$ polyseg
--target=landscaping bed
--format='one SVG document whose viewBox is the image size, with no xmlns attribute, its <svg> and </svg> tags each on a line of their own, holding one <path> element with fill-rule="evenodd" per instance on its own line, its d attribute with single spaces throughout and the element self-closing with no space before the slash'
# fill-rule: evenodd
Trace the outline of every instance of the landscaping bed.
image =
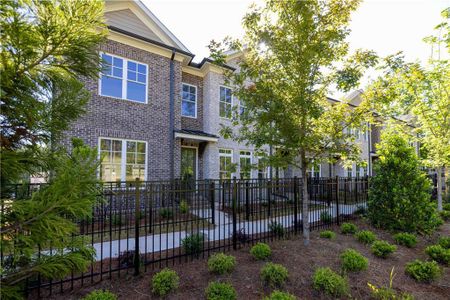
<svg viewBox="0 0 450 300">
<path fill-rule="evenodd" d="M 339 226 L 329 227 L 337 234 L 334 239 L 319 238 L 319 231 L 311 232 L 311 244 L 305 248 L 301 235 L 293 236 L 287 240 L 279 240 L 268 243 L 272 249 L 272 255 L 270 261 L 285 266 L 289 272 L 289 279 L 282 289 L 294 295 L 299 299 L 332 299 L 323 293 L 314 289 L 312 278 L 315 270 L 319 267 L 329 267 L 341 275 L 341 265 L 340 256 L 343 251 L 349 248 L 355 249 L 368 258 L 368 269 L 357 272 L 348 272 L 348 281 L 352 298 L 361 299 L 370 299 L 371 291 L 367 283 L 380 287 L 389 287 L 389 274 L 394 266 L 396 275 L 393 280 L 393 289 L 399 292 L 405 292 L 413 295 L 415 299 L 448 299 L 450 292 L 450 271 L 448 266 L 440 265 L 443 271 L 442 276 L 431 283 L 420 283 L 405 274 L 405 267 L 407 263 L 416 259 L 428 260 L 425 250 L 428 245 L 435 244 L 439 236 L 450 236 L 450 223 L 446 222 L 433 236 L 427 237 L 419 236 L 417 245 L 413 248 L 397 245 L 397 250 L 386 258 L 379 258 L 373 255 L 369 246 L 357 241 L 354 236 L 341 234 Z M 260 277 L 260 269 L 267 263 L 263 261 L 256 261 L 249 253 L 250 245 L 236 251 L 229 251 L 225 254 L 236 256 L 236 266 L 233 272 L 227 275 L 215 275 L 208 272 L 207 259 L 201 259 L 186 263 L 169 262 L 169 267 L 177 272 L 180 278 L 180 285 L 177 291 L 168 295 L 167 299 L 205 299 L 205 289 L 210 281 L 218 280 L 231 283 L 236 290 L 238 299 L 261 299 L 273 290 L 264 285 Z M 141 299 L 158 298 L 152 295 L 150 281 L 154 272 L 150 271 L 138 277 L 124 274 L 120 279 L 106 280 L 97 284 L 60 295 L 54 295 L 52 299 L 78 299 L 93 290 L 100 289 L 107 289 L 116 294 L 121 299 Z M 395 245 L 393 234 L 372 228 L 364 220 L 357 220 L 353 222 L 361 229 L 368 229 L 374 232 L 378 238 Z"/>
</svg>

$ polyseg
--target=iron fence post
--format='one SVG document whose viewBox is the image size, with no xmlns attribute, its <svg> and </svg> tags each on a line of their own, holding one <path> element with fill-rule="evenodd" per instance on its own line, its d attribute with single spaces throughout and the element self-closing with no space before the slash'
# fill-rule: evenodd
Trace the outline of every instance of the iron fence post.
<svg viewBox="0 0 450 300">
<path fill-rule="evenodd" d="M 248 180 L 246 180 L 245 187 L 245 197 L 246 213 L 246 220 L 248 221 L 250 216 L 250 212 L 249 197 L 249 184 Z"/>
<path fill-rule="evenodd" d="M 267 182 L 267 194 L 268 204 L 267 202 L 268 206 L 268 217 L 272 216 L 271 215 L 271 185 L 272 181 L 269 179 Z"/>
<path fill-rule="evenodd" d="M 210 198 L 211 206 L 212 224 L 216 225 L 215 224 L 215 185 L 213 180 L 210 184 Z"/>
<path fill-rule="evenodd" d="M 237 182 L 236 177 L 233 177 L 233 184 L 232 207 L 232 216 L 233 222 L 232 226 L 233 232 L 232 237 L 233 249 L 236 250 L 237 248 L 237 229 L 236 210 L 237 190 Z"/>
<path fill-rule="evenodd" d="M 298 232 L 298 179 L 296 175 L 294 178 L 294 217 L 294 231 L 296 235 Z"/>
<path fill-rule="evenodd" d="M 136 178 L 135 195 L 135 239 L 134 260 L 134 274 L 135 276 L 139 275 L 140 271 L 140 261 L 139 240 L 139 236 L 140 214 L 140 183 L 139 178 Z"/>
<path fill-rule="evenodd" d="M 358 180 L 359 178 L 358 173 L 355 178 L 355 202 L 356 204 L 358 201 Z"/>
<path fill-rule="evenodd" d="M 336 193 L 336 215 L 337 225 L 340 225 L 340 219 L 339 202 L 339 178 L 337 175 L 336 177 L 335 189 Z"/>
</svg>

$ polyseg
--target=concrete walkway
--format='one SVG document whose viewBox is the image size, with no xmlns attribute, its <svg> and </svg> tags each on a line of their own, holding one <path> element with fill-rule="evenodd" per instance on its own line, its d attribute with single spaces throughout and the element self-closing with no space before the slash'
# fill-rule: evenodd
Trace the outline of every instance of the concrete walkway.
<svg viewBox="0 0 450 300">
<path fill-rule="evenodd" d="M 139 238 L 140 250 L 141 253 L 152 253 L 181 247 L 181 240 L 189 235 L 186 231 L 168 232 L 167 233 L 144 236 Z M 96 251 L 96 260 L 100 260 L 118 257 L 121 252 L 134 250 L 135 242 L 135 238 L 129 238 L 99 243 L 95 243 L 93 246 Z M 222 211 L 215 209 L 215 229 L 199 230 L 199 233 L 204 234 L 206 241 L 214 241 L 225 240 L 231 238 L 233 233 L 232 222 L 232 218 Z M 268 232 L 270 222 L 275 221 L 285 227 L 291 227 L 294 223 L 294 214 L 275 217 L 253 221 L 238 222 L 236 226 L 237 230 L 244 229 L 245 234 L 255 234 Z M 320 214 L 327 211 L 331 216 L 336 217 L 336 205 L 332 205 L 324 209 L 309 212 L 309 223 L 320 221 Z M 362 204 L 354 205 L 339 205 L 339 210 L 340 214 L 352 214 Z M 206 220 L 211 220 L 211 209 L 206 210 L 196 210 L 190 211 L 195 215 L 202 218 L 209 218 Z M 297 214 L 298 221 L 302 220 L 301 214 Z"/>
</svg>

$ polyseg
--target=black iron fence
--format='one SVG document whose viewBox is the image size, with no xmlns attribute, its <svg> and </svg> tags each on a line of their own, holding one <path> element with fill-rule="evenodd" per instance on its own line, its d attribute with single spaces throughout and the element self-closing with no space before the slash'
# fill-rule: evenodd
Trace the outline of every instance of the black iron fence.
<svg viewBox="0 0 450 300">
<path fill-rule="evenodd" d="M 75 274 L 58 281 L 37 277 L 27 281 L 26 291 L 35 293 L 40 297 L 47 296 L 57 290 L 61 292 L 81 286 L 128 273 L 138 274 L 152 268 L 157 268 L 187 261 L 195 258 L 207 256 L 216 251 L 226 251 L 239 248 L 246 244 L 288 237 L 302 232 L 302 221 L 303 203 L 301 178 L 269 179 L 178 181 L 168 181 L 104 183 L 91 217 L 83 220 L 76 220 L 79 232 L 72 238 L 81 238 L 95 249 L 96 254 L 88 271 L 81 274 Z M 314 230 L 325 228 L 351 218 L 366 208 L 368 185 L 368 178 L 336 178 L 308 178 L 308 191 L 310 199 L 308 204 L 310 228 Z M 32 193 L 46 187 L 44 185 L 17 185 L 11 187 L 9 191 L 11 199 L 28 198 Z M 39 247 L 38 256 L 51 255 L 53 249 L 43 249 Z M 2 266 L 9 255 L 1 255 Z"/>
</svg>

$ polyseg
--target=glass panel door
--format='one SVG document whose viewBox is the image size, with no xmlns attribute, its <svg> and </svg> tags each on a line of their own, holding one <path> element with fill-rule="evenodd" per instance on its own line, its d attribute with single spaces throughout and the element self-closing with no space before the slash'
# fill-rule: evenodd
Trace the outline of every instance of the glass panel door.
<svg viewBox="0 0 450 300">
<path fill-rule="evenodd" d="M 186 180 L 196 180 L 197 178 L 197 150 L 196 148 L 192 148 L 182 147 L 181 150 L 181 179 Z"/>
</svg>

